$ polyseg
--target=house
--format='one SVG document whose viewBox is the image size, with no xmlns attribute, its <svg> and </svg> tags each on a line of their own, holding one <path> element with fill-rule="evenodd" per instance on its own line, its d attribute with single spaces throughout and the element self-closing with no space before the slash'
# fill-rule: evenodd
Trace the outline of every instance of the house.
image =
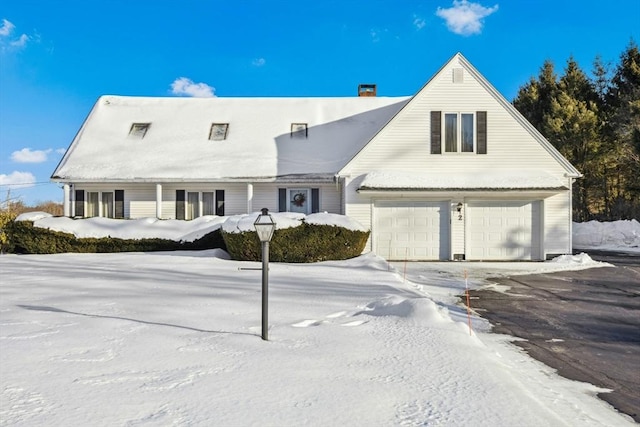
<svg viewBox="0 0 640 427">
<path fill-rule="evenodd" d="M 541 260 L 571 251 L 571 192 L 573 180 L 582 175 L 458 52 L 413 97 L 378 97 L 373 86 L 364 84 L 365 97 L 336 98 L 158 98 L 107 96 L 99 98 L 51 178 L 64 185 L 65 215 L 79 217 L 100 216 L 122 218 L 152 217 L 189 220 L 202 215 L 231 215 L 257 211 L 265 207 L 272 211 L 316 212 L 323 211 L 348 215 L 371 229 L 369 249 L 391 260 Z"/>
</svg>

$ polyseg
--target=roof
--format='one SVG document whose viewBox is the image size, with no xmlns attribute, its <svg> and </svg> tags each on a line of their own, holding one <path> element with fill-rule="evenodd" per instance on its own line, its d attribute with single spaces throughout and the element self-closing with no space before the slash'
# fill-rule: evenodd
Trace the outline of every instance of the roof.
<svg viewBox="0 0 640 427">
<path fill-rule="evenodd" d="M 518 170 L 494 172 L 488 171 L 482 174 L 472 173 L 459 173 L 444 176 L 440 173 L 419 173 L 376 171 L 366 174 L 357 191 L 454 191 L 459 190 L 463 191 L 512 190 L 554 190 L 567 189 L 567 184 L 562 182 L 559 178 L 539 170 Z"/>
<path fill-rule="evenodd" d="M 177 181 L 272 180 L 281 178 L 320 179 L 334 176 L 406 103 L 409 97 L 282 98 L 188 98 L 126 97 L 108 95 L 99 98 L 51 178 L 60 181 L 123 181 L 144 182 L 158 180 L 166 182 Z M 208 139 L 212 123 L 229 123 L 226 140 L 216 141 Z M 308 138 L 291 138 L 291 123 L 307 123 Z M 128 136 L 133 123 L 151 123 L 143 138 Z"/>
</svg>

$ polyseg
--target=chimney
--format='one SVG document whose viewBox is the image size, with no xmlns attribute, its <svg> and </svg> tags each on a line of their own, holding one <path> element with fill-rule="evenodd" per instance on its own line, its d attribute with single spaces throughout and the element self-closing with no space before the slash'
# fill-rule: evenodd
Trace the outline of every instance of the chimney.
<svg viewBox="0 0 640 427">
<path fill-rule="evenodd" d="M 358 89 L 358 96 L 361 97 L 375 97 L 377 93 L 377 89 L 376 84 L 359 84 Z"/>
</svg>

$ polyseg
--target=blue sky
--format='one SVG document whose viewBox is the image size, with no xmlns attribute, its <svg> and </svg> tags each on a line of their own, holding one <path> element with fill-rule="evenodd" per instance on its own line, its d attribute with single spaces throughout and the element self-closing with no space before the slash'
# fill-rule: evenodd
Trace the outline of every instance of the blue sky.
<svg viewBox="0 0 640 427">
<path fill-rule="evenodd" d="M 615 65 L 631 39 L 640 44 L 640 0 L 591 1 L 523 0 L 496 1 L 480 0 L 377 0 L 273 1 L 85 0 L 45 1 L 4 1 L 0 7 L 0 201 L 5 201 L 7 194 L 26 203 L 62 199 L 62 190 L 48 179 L 98 97 L 104 94 L 149 96 L 355 96 L 358 83 L 377 83 L 379 96 L 413 95 L 455 52 L 460 52 L 510 101 L 520 87 L 536 74 L 546 58 L 552 60 L 560 74 L 571 54 L 588 73 L 596 56 Z"/>
</svg>

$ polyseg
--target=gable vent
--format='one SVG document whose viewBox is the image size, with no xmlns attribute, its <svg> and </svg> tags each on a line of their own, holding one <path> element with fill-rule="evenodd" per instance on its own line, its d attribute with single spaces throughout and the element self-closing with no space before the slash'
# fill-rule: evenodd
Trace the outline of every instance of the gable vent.
<svg viewBox="0 0 640 427">
<path fill-rule="evenodd" d="M 453 83 L 463 83 L 463 75 L 464 77 L 463 69 L 461 68 L 453 68 Z"/>
</svg>

